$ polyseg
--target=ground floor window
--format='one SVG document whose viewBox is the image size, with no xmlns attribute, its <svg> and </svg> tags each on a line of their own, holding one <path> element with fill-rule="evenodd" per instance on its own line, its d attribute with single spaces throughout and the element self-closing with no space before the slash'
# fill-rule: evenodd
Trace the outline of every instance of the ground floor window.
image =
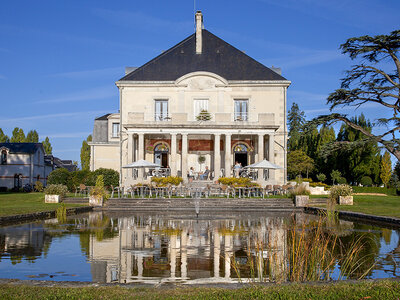
<svg viewBox="0 0 400 300">
<path fill-rule="evenodd" d="M 22 186 L 22 174 L 15 174 L 14 177 L 14 188 L 21 188 Z"/>
</svg>

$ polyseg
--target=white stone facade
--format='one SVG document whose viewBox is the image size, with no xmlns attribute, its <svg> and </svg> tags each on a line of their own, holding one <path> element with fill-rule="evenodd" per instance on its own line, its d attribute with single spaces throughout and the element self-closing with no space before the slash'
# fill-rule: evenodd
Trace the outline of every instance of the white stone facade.
<svg viewBox="0 0 400 300">
<path fill-rule="evenodd" d="M 205 166 L 209 167 L 214 181 L 222 176 L 233 176 L 233 166 L 237 160 L 244 166 L 266 159 L 284 168 L 264 173 L 259 171 L 258 181 L 262 184 L 286 184 L 286 143 L 287 139 L 286 118 L 286 95 L 290 82 L 279 76 L 283 80 L 229 80 L 213 72 L 205 71 L 188 72 L 175 80 L 152 81 L 120 80 L 116 82 L 120 95 L 120 113 L 104 116 L 98 123 L 104 122 L 103 129 L 106 133 L 107 139 L 96 138 L 90 145 L 92 153 L 91 166 L 92 171 L 101 167 L 117 169 L 121 175 L 121 185 L 128 186 L 143 180 L 141 170 L 138 177 L 132 170 L 121 167 L 138 160 L 144 159 L 170 168 L 172 176 L 181 175 L 186 181 L 189 168 L 193 167 L 196 172 L 204 171 Z M 112 134 L 115 123 L 121 124 L 118 138 Z M 209 120 L 199 120 L 199 113 L 206 109 Z M 205 163 L 199 163 L 199 156 L 205 157 Z M 198 34 L 195 40 L 198 46 Z M 202 51 L 197 46 L 195 51 Z"/>
</svg>

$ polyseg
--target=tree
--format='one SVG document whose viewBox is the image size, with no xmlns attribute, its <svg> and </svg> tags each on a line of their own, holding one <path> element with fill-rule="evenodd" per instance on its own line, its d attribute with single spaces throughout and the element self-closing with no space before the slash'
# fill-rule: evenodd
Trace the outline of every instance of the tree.
<svg viewBox="0 0 400 300">
<path fill-rule="evenodd" d="M 42 142 L 46 155 L 51 155 L 52 153 L 52 147 L 48 137 L 47 136 L 43 142 Z"/>
<path fill-rule="evenodd" d="M 88 144 L 88 142 L 92 141 L 92 135 L 89 135 L 86 140 L 83 141 L 82 144 L 80 156 L 81 160 L 81 169 L 84 170 L 89 170 L 90 168 L 90 159 L 91 155 L 90 151 L 90 147 Z"/>
<path fill-rule="evenodd" d="M 316 174 L 317 179 L 321 182 L 324 182 L 326 179 L 326 175 L 322 173 L 321 173 L 317 175 Z"/>
<path fill-rule="evenodd" d="M 348 181 L 353 184 L 358 183 L 363 176 L 370 176 L 377 184 L 380 180 L 379 176 L 380 170 L 380 159 L 381 157 L 377 142 L 371 140 L 364 142 L 365 136 L 364 134 L 354 129 L 346 124 L 343 124 L 338 132 L 337 141 L 342 143 L 340 148 L 335 152 L 336 160 L 336 167 Z M 362 113 L 360 116 L 351 118 L 351 121 L 361 127 L 370 132 L 371 132 L 372 128 L 370 121 L 365 118 Z"/>
<path fill-rule="evenodd" d="M 308 174 L 308 172 L 312 171 L 314 168 L 314 160 L 308 156 L 301 150 L 296 150 L 289 153 L 287 158 L 288 160 L 288 172 L 293 178 L 304 173 Z"/>
<path fill-rule="evenodd" d="M 301 132 L 302 128 L 305 123 L 305 116 L 304 112 L 300 110 L 298 105 L 295 103 L 293 103 L 291 108 L 289 112 L 288 113 L 288 127 L 289 131 L 288 134 L 289 138 L 288 145 L 288 152 L 293 151 L 298 149 L 299 139 L 300 141 Z"/>
<path fill-rule="evenodd" d="M 330 106 L 331 111 L 337 107 L 350 106 L 358 107 L 372 103 L 377 104 L 388 111 L 388 115 L 392 115 L 392 117 L 379 119 L 376 125 L 387 125 L 387 130 L 381 134 L 375 134 L 350 120 L 346 115 L 335 113 L 329 115 L 321 116 L 314 120 L 315 122 L 329 124 L 339 121 L 343 122 L 352 128 L 362 133 L 365 137 L 364 142 L 375 141 L 383 145 L 387 151 L 394 155 L 400 161 L 400 153 L 398 132 L 400 128 L 400 61 L 398 55 L 400 47 L 400 30 L 395 30 L 388 35 L 366 36 L 357 37 L 348 39 L 345 43 L 340 46 L 343 54 L 348 54 L 351 59 L 361 58 L 363 60 L 346 72 L 346 77 L 342 79 L 341 88 L 329 95 L 327 102 Z M 394 72 L 392 66 L 387 67 L 388 63 L 394 64 Z"/>
<path fill-rule="evenodd" d="M 25 136 L 24 132 L 22 128 L 15 127 L 13 131 L 12 132 L 12 136 L 10 140 L 11 143 L 24 143 L 26 139 Z"/>
<path fill-rule="evenodd" d="M 36 130 L 30 130 L 27 135 L 25 141 L 25 142 L 32 143 L 38 143 L 39 139 L 39 136 Z"/>
<path fill-rule="evenodd" d="M 340 171 L 336 170 L 333 170 L 330 175 L 332 180 L 332 182 L 334 185 L 336 181 L 337 183 L 341 177 L 341 175 L 342 175 Z"/>
<path fill-rule="evenodd" d="M 8 136 L 4 134 L 3 130 L 0 128 L 0 143 L 2 143 L 9 142 L 9 138 Z"/>
<path fill-rule="evenodd" d="M 387 186 L 388 183 L 391 177 L 392 171 L 392 169 L 390 155 L 388 152 L 385 152 L 383 156 L 381 162 L 380 171 L 380 177 L 384 185 Z"/>
<path fill-rule="evenodd" d="M 51 172 L 48 177 L 47 184 L 57 184 L 68 185 L 71 175 L 69 171 L 67 169 L 63 168 L 58 168 L 60 169 L 56 169 Z"/>
<path fill-rule="evenodd" d="M 400 161 L 397 161 L 396 163 L 393 171 L 395 175 L 396 174 L 400 179 Z"/>
</svg>

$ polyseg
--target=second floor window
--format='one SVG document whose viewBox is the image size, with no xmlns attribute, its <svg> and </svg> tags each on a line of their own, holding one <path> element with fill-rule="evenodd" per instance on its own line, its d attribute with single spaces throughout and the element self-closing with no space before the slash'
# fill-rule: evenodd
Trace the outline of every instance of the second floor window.
<svg viewBox="0 0 400 300">
<path fill-rule="evenodd" d="M 165 100 L 161 99 L 159 100 L 155 100 L 155 121 L 165 121 L 169 119 L 168 114 L 168 100 Z"/>
<path fill-rule="evenodd" d="M 112 137 L 114 138 L 119 137 L 120 125 L 119 123 L 113 123 L 112 126 Z"/>
<path fill-rule="evenodd" d="M 234 101 L 234 120 L 237 121 L 248 121 L 248 100 L 246 99 L 238 99 Z"/>
</svg>

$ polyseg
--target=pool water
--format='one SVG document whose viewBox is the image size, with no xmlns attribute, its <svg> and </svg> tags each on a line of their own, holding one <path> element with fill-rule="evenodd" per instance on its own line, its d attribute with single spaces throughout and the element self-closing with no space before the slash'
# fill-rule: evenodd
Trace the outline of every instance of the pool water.
<svg viewBox="0 0 400 300">
<path fill-rule="evenodd" d="M 290 231 L 293 227 L 307 224 L 312 228 L 316 222 L 316 216 L 299 213 L 231 213 L 199 214 L 184 212 L 175 214 L 139 213 L 131 214 L 92 212 L 71 217 L 63 222 L 53 219 L 20 225 L 0 227 L 0 278 L 31 279 L 61 281 L 84 281 L 106 283 L 123 283 L 138 282 L 155 284 L 165 282 L 200 283 L 267 281 L 277 280 L 276 274 L 286 274 L 291 236 Z M 340 220 L 333 225 L 325 225 L 324 229 L 332 235 L 332 231 L 345 249 L 353 240 L 362 239 L 364 247 L 355 254 L 362 258 L 363 264 L 353 273 L 344 274 L 344 278 L 355 278 L 365 272 L 365 278 L 398 278 L 400 273 L 400 242 L 398 230 L 348 221 Z M 342 266 L 339 259 L 329 271 L 331 279 L 339 279 Z"/>
</svg>

